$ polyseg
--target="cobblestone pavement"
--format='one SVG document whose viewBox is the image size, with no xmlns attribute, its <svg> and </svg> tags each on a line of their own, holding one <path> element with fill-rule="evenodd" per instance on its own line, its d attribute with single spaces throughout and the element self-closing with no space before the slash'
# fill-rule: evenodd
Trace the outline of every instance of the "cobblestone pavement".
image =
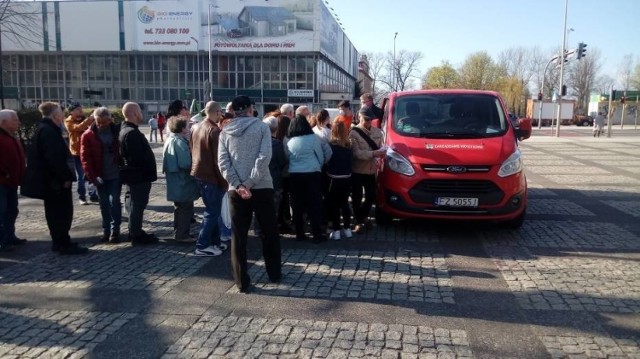
<svg viewBox="0 0 640 359">
<path fill-rule="evenodd" d="M 87 256 L 67 257 L 51 253 L 41 202 L 21 198 L 17 233 L 30 241 L 15 252 L 0 255 L 0 358 L 204 358 L 208 357 L 317 358 L 387 357 L 391 358 L 640 358 L 640 134 L 611 139 L 582 137 L 577 130 L 560 139 L 536 135 L 522 144 L 529 185 L 528 219 L 520 230 L 507 230 L 500 227 L 398 220 L 391 225 L 371 228 L 364 234 L 321 244 L 295 242 L 290 234 L 282 237 L 283 281 L 274 285 L 267 280 L 259 240 L 249 240 L 249 272 L 255 288 L 251 295 L 239 294 L 232 282 L 229 253 L 214 258 L 193 256 L 194 244 L 172 242 L 173 205 L 165 200 L 165 184 L 163 176 L 154 184 L 143 227 L 164 239 L 158 246 L 133 247 L 128 243 L 113 245 L 97 243 L 101 231 L 98 205 L 76 206 L 72 237 L 92 249 Z M 196 201 L 197 212 L 202 212 L 202 202 Z M 121 227 L 126 237 L 126 221 Z"/>
</svg>

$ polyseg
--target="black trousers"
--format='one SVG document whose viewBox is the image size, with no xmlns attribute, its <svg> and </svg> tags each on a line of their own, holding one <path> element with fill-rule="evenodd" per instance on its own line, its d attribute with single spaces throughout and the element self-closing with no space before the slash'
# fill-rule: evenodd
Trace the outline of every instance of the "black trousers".
<svg viewBox="0 0 640 359">
<path fill-rule="evenodd" d="M 71 243 L 69 232 L 71 228 L 73 217 L 73 205 L 72 192 L 71 188 L 63 188 L 59 190 L 50 190 L 46 192 L 44 199 L 45 216 L 54 247 L 65 247 Z"/>
<path fill-rule="evenodd" d="M 352 173 L 351 179 L 352 187 L 352 205 L 356 222 L 360 224 L 364 223 L 368 217 L 372 206 L 375 202 L 376 196 L 375 192 L 376 190 L 376 186 L 375 175 Z M 364 192 L 364 202 L 363 199 L 363 190 Z"/>
<path fill-rule="evenodd" d="M 248 233 L 254 212 L 262 232 L 262 250 L 267 274 L 271 281 L 279 281 L 281 276 L 281 254 L 279 236 L 274 208 L 273 189 L 251 189 L 252 198 L 245 200 L 235 191 L 229 191 L 230 210 L 232 222 L 231 261 L 233 275 L 236 286 L 242 291 L 248 289 L 250 282 L 247 265 L 247 245 Z"/>
<path fill-rule="evenodd" d="M 291 189 L 292 198 L 293 222 L 295 226 L 296 237 L 300 238 L 304 237 L 304 213 L 306 212 L 311 223 L 312 234 L 315 240 L 321 240 L 323 235 L 322 230 L 322 195 L 321 172 L 313 172 L 311 173 L 290 173 Z"/>
<path fill-rule="evenodd" d="M 351 224 L 351 212 L 348 201 L 351 190 L 351 178 L 332 178 L 325 175 L 325 179 L 328 184 L 328 193 L 326 199 L 327 206 L 326 211 L 330 216 L 329 218 L 332 223 L 332 227 L 334 231 L 350 228 Z M 340 218 L 342 214 L 342 224 Z"/>
</svg>

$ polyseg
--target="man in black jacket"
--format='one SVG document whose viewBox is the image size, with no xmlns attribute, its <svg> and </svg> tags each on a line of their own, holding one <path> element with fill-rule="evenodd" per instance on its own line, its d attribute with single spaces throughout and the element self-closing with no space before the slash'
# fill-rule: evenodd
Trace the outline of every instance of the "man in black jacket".
<svg viewBox="0 0 640 359">
<path fill-rule="evenodd" d="M 128 206 L 129 219 L 128 223 L 129 237 L 133 245 L 143 245 L 156 243 L 158 239 L 155 235 L 146 233 L 142 228 L 143 213 L 148 203 L 152 182 L 157 180 L 156 160 L 151 148 L 145 136 L 137 127 L 143 122 L 142 112 L 138 104 L 133 102 L 129 102 L 124 105 L 122 110 L 125 120 L 122 124 L 119 136 L 120 148 L 120 176 L 122 183 L 127 184 L 130 195 Z"/>
<path fill-rule="evenodd" d="M 37 198 L 44 199 L 45 216 L 53 243 L 52 250 L 61 254 L 80 254 L 87 253 L 88 249 L 71 242 L 69 233 L 73 219 L 72 182 L 76 180 L 74 167 L 70 152 L 62 136 L 62 128 L 64 121 L 64 114 L 61 108 L 57 103 L 45 102 L 38 107 L 43 116 L 32 138 L 27 163 L 30 168 L 26 172 L 34 174 L 26 177 L 22 187 L 27 187 L 27 191 L 33 193 L 37 192 Z"/>
</svg>

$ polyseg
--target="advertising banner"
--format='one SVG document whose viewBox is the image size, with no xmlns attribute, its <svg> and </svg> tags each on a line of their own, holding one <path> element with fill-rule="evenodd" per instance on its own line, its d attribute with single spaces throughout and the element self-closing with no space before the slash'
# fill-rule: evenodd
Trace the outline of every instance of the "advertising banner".
<svg viewBox="0 0 640 359">
<path fill-rule="evenodd" d="M 133 50 L 146 51 L 193 51 L 197 44 L 192 40 L 200 37 L 199 17 L 200 13 L 197 1 L 152 1 L 133 1 L 129 3 L 130 9 L 130 22 L 133 26 L 129 30 L 133 40 Z"/>
<path fill-rule="evenodd" d="M 213 51 L 244 52 L 288 52 L 313 51 L 318 48 L 314 44 L 315 3 L 320 0 L 273 0 L 269 1 L 261 0 L 222 0 L 208 1 L 204 0 L 202 4 L 201 14 L 202 42 L 207 43 L 210 33 Z M 211 5 L 211 15 L 207 14 Z"/>
</svg>

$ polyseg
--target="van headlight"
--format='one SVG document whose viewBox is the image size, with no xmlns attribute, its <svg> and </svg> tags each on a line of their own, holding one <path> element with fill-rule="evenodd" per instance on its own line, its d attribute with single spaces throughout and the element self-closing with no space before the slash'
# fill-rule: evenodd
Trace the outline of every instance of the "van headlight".
<svg viewBox="0 0 640 359">
<path fill-rule="evenodd" d="M 498 172 L 498 176 L 503 177 L 507 177 L 517 173 L 521 172 L 523 168 L 523 163 L 521 153 L 519 149 L 516 149 L 514 153 L 510 155 L 508 159 L 503 162 Z"/>
<path fill-rule="evenodd" d="M 389 169 L 397 173 L 402 174 L 407 176 L 411 176 L 415 174 L 415 170 L 409 161 L 403 156 L 390 148 L 388 148 L 386 154 L 385 160 L 387 165 Z"/>
</svg>

